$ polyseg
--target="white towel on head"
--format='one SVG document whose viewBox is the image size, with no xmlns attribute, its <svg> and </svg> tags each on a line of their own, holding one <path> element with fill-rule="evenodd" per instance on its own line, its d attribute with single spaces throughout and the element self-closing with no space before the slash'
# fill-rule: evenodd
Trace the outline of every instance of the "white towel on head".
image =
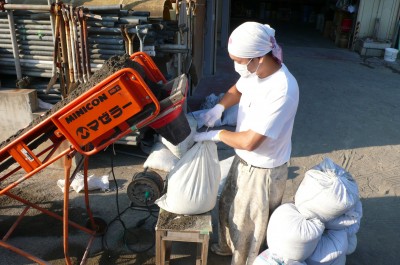
<svg viewBox="0 0 400 265">
<path fill-rule="evenodd" d="M 233 55 L 237 57 L 244 58 L 254 58 L 263 56 L 271 51 L 276 58 L 282 63 L 282 51 L 280 47 L 276 42 L 275 37 L 275 30 L 267 24 L 262 24 L 255 22 L 245 22 L 239 26 L 234 30 L 230 36 L 228 44 L 228 52 Z"/>
</svg>

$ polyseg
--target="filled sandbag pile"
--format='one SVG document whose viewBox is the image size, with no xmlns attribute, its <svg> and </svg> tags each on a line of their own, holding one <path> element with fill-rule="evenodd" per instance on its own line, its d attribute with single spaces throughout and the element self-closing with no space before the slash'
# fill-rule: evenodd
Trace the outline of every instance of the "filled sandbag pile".
<svg viewBox="0 0 400 265">
<path fill-rule="evenodd" d="M 362 216 L 362 204 L 359 199 L 356 204 L 349 211 L 338 217 L 326 223 L 325 224 L 326 229 L 331 230 L 341 231 L 345 231 L 347 235 L 348 244 L 348 248 L 346 254 L 346 255 L 350 255 L 355 251 L 357 244 L 357 235 L 356 235 L 360 228 L 360 224 Z"/>
<path fill-rule="evenodd" d="M 354 252 L 357 245 L 357 234 L 362 216 L 362 204 L 359 198 L 359 193 L 357 184 L 351 175 L 327 157 L 323 162 L 307 171 L 295 195 L 295 204 L 284 204 L 277 208 L 271 216 L 267 230 L 268 257 L 278 257 L 282 262 L 277 264 L 292 264 L 288 262 L 304 262 L 309 265 L 323 264 L 328 265 L 344 265 L 346 261 L 346 256 Z M 257 262 L 267 259 L 261 257 L 261 253 Z M 263 262 L 256 265 L 266 265 L 271 263 Z"/>
<path fill-rule="evenodd" d="M 306 263 L 309 265 L 327 264 L 332 265 L 344 265 L 346 260 L 346 255 L 348 247 L 348 242 L 347 235 L 346 231 L 342 230 L 330 230 L 326 229 L 323 234 L 316 248 L 312 254 L 306 259 Z"/>
<path fill-rule="evenodd" d="M 307 171 L 295 195 L 295 203 L 300 213 L 301 213 L 307 218 L 317 218 L 324 222 L 327 222 L 349 211 L 359 200 L 358 186 L 352 176 L 343 169 L 334 163 L 331 159 L 326 158 L 322 163 Z"/>
<path fill-rule="evenodd" d="M 267 242 L 270 252 L 286 260 L 290 260 L 302 262 L 313 253 L 322 235 L 325 228 L 324 224 L 319 219 L 315 218 L 306 219 L 298 210 L 293 203 L 287 203 L 280 206 L 272 213 L 267 229 Z"/>
</svg>

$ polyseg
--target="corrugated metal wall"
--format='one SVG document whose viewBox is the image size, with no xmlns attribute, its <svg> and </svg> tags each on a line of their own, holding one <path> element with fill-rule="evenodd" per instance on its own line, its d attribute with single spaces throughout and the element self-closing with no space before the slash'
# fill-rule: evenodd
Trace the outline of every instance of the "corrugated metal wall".
<svg viewBox="0 0 400 265">
<path fill-rule="evenodd" d="M 357 19 L 360 23 L 359 37 L 372 37 L 374 34 L 376 22 L 376 19 L 379 19 L 379 23 L 376 28 L 376 36 L 378 40 L 391 40 L 394 34 L 396 25 L 399 18 L 399 12 L 400 0 L 360 0 L 360 2 Z"/>
</svg>

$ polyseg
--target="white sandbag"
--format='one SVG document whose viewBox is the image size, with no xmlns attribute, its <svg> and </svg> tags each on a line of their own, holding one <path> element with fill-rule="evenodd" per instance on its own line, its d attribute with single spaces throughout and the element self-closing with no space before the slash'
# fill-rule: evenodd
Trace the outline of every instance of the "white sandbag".
<svg viewBox="0 0 400 265">
<path fill-rule="evenodd" d="M 195 118 L 191 115 L 187 114 L 186 117 L 188 121 L 189 125 L 191 129 L 191 132 L 183 141 L 176 145 L 173 144 L 166 139 L 164 137 L 160 136 L 160 140 L 174 155 L 180 159 L 194 144 L 193 136 L 197 129 L 197 122 Z"/>
<path fill-rule="evenodd" d="M 313 218 L 308 220 L 300 214 L 296 207 L 293 203 L 287 203 L 278 207 L 271 215 L 267 230 L 267 243 L 270 250 L 274 253 L 284 258 L 302 262 L 313 253 L 320 239 L 325 228 L 324 224 L 318 218 Z"/>
<path fill-rule="evenodd" d="M 307 218 L 319 218 L 321 221 L 326 222 L 338 217 L 352 208 L 359 199 L 359 193 L 357 184 L 351 175 L 328 158 L 326 158 L 322 163 L 307 171 L 295 195 L 295 204 L 301 214 L 302 214 Z"/>
<path fill-rule="evenodd" d="M 357 235 L 355 234 L 351 234 L 353 235 L 348 235 L 348 248 L 346 254 L 346 255 L 350 255 L 350 254 L 354 253 L 354 252 L 356 249 L 358 241 L 357 240 Z"/>
<path fill-rule="evenodd" d="M 302 262 L 286 259 L 280 257 L 274 253 L 273 253 L 268 249 L 261 253 L 257 256 L 253 263 L 253 265 L 308 265 L 304 262 Z"/>
<path fill-rule="evenodd" d="M 343 230 L 347 231 L 348 235 L 352 235 L 356 234 L 359 230 L 362 216 L 362 204 L 360 200 L 358 200 L 356 204 L 348 211 L 342 215 L 325 223 L 325 225 L 326 229 L 339 230 Z"/>
<path fill-rule="evenodd" d="M 232 156 L 230 157 L 220 161 L 221 174 L 221 178 L 218 190 L 218 195 L 220 195 L 225 184 L 226 180 L 226 178 L 228 174 L 234 158 L 234 156 Z"/>
<path fill-rule="evenodd" d="M 210 141 L 196 143 L 178 162 L 170 172 L 167 177 L 167 193 L 165 194 L 155 202 L 159 207 L 173 213 L 180 214 L 200 214 L 212 210 L 216 202 L 221 173 L 219 163 L 216 144 Z"/>
<path fill-rule="evenodd" d="M 346 255 L 348 247 L 348 240 L 346 231 L 342 230 L 325 230 L 315 250 L 310 257 L 305 260 L 308 265 L 326 264 L 331 264 L 337 259 L 341 256 Z"/>
<path fill-rule="evenodd" d="M 179 160 L 164 144 L 160 142 L 156 142 L 153 146 L 151 150 L 150 154 L 143 165 L 144 168 L 148 167 L 149 168 L 162 171 L 169 172 L 175 165 L 178 161 Z"/>
</svg>

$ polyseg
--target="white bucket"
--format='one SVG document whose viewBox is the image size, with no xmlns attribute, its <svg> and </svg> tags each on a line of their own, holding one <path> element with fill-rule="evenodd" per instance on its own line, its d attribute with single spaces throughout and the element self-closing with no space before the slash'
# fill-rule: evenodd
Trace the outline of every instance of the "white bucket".
<svg viewBox="0 0 400 265">
<path fill-rule="evenodd" d="M 390 62 L 394 62 L 396 61 L 397 55 L 399 51 L 397 49 L 391 48 L 385 48 L 384 60 Z"/>
</svg>

